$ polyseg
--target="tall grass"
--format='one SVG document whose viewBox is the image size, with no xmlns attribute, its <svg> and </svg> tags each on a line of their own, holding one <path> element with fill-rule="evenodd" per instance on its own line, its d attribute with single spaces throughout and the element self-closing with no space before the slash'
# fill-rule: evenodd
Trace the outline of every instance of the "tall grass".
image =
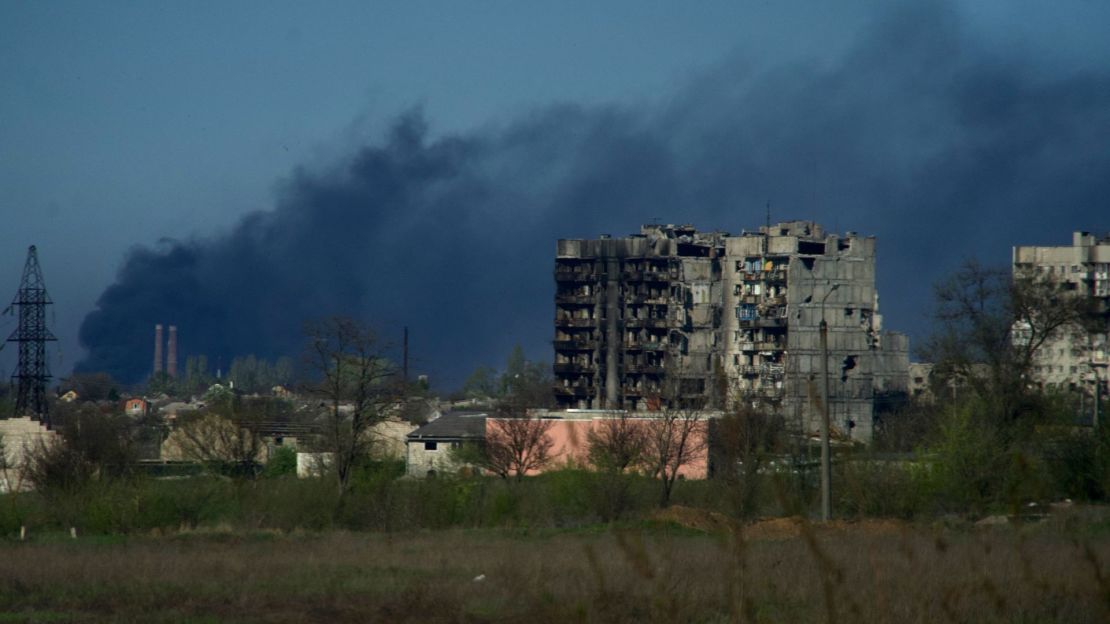
<svg viewBox="0 0 1110 624">
<path fill-rule="evenodd" d="M 63 531 L 75 526 L 81 533 L 128 534 L 221 526 L 244 530 L 271 529 L 283 531 L 336 529 L 382 531 L 449 528 L 508 527 L 554 528 L 573 527 L 646 516 L 655 508 L 658 485 L 648 477 L 621 476 L 621 504 L 614 508 L 612 476 L 579 470 L 558 471 L 518 482 L 484 477 L 413 480 L 400 478 L 402 467 L 394 463 L 375 465 L 360 473 L 340 505 L 333 482 L 323 479 L 268 478 L 249 481 L 208 476 L 174 479 L 133 478 L 124 480 L 92 481 L 80 490 L 33 492 L 0 496 L 0 536 L 15 536 L 23 526 L 32 531 Z M 712 507 L 719 499 L 719 483 L 681 482 L 675 492 L 675 503 L 697 507 Z"/>
<path fill-rule="evenodd" d="M 90 538 L 61 541 L 40 540 L 0 546 L 0 611 L 31 622 L 41 613 L 65 621 L 182 621 L 291 622 L 307 620 L 417 622 L 782 622 L 1096 622 L 1110 617 L 1107 586 L 1110 541 L 1048 526 L 1035 530 L 942 534 L 923 529 L 876 531 L 858 525 L 840 530 L 809 527 L 801 538 L 737 540 L 736 535 L 699 535 L 668 530 L 534 531 L 455 530 L 431 532 L 371 533 L 334 532 L 303 534 L 186 532 L 173 537 L 135 537 L 107 543 Z"/>
</svg>

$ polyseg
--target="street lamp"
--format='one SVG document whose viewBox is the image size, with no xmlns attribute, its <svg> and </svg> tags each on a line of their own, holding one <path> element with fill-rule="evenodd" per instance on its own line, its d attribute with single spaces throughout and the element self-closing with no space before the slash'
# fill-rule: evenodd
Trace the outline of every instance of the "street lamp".
<svg viewBox="0 0 1110 624">
<path fill-rule="evenodd" d="M 831 520 L 831 473 L 830 428 L 829 382 L 828 369 L 828 328 L 825 316 L 825 304 L 829 296 L 838 289 L 839 284 L 833 284 L 827 291 L 821 300 L 820 342 L 821 348 L 821 370 L 823 381 L 823 407 L 821 437 L 821 501 L 822 521 L 827 522 Z"/>
</svg>

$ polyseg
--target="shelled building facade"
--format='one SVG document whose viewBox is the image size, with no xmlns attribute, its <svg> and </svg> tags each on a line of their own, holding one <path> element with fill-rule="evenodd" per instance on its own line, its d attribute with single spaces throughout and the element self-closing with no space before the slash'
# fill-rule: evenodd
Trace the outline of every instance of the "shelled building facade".
<svg viewBox="0 0 1110 624">
<path fill-rule="evenodd" d="M 828 235 L 813 222 L 796 221 L 772 225 L 735 236 L 722 232 L 697 232 L 692 226 L 644 226 L 639 234 L 619 239 L 559 240 L 556 259 L 555 392 L 561 408 L 636 409 L 699 405 L 721 407 L 733 400 L 751 401 L 778 411 L 803 430 L 814 430 L 820 366 L 819 320 L 824 313 L 827 323 L 832 424 L 842 436 L 869 438 L 876 397 L 905 392 L 908 381 L 908 352 L 905 336 L 882 332 L 874 283 L 874 238 Z"/>
<path fill-rule="evenodd" d="M 555 362 L 556 398 L 561 407 L 596 409 L 658 408 L 662 401 L 702 403 L 705 399 L 720 338 L 721 297 L 720 255 L 723 251 L 723 234 L 700 234 L 690 228 L 646 225 L 640 235 L 620 239 L 558 240 L 556 268 Z"/>
<path fill-rule="evenodd" d="M 1100 394 L 1105 396 L 1107 385 L 1105 372 L 1110 363 L 1110 345 L 1106 322 L 1110 317 L 1110 235 L 1099 237 L 1086 232 L 1074 232 L 1071 246 L 1018 246 L 1013 248 L 1013 272 L 1040 276 L 1059 281 L 1066 292 L 1094 299 L 1093 309 L 1103 314 L 1103 331 L 1083 332 L 1066 329 L 1048 341 L 1039 350 L 1033 371 L 1042 385 L 1060 388 L 1089 390 L 1096 382 L 1101 387 Z"/>
</svg>

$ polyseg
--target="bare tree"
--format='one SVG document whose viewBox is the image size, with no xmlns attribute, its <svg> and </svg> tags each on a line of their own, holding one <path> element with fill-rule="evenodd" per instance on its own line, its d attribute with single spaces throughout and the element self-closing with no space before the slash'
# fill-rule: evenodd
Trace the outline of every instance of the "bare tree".
<svg viewBox="0 0 1110 624">
<path fill-rule="evenodd" d="M 619 416 L 597 421 L 587 434 L 588 461 L 600 472 L 595 480 L 595 493 L 593 498 L 598 512 L 604 521 L 618 520 L 633 503 L 631 483 L 625 472 L 642 464 L 647 442 L 647 432 L 644 419 L 631 417 L 627 412 L 622 411 Z"/>
<path fill-rule="evenodd" d="M 1037 356 L 1045 346 L 1055 340 L 1084 332 L 1093 315 L 1089 299 L 1068 291 L 1063 283 L 1040 274 L 1022 273 L 1011 276 L 1009 271 L 984 267 L 974 261 L 967 261 L 954 275 L 935 286 L 937 331 L 923 350 L 926 356 L 938 364 L 934 375 L 941 380 L 968 386 L 993 409 L 1000 420 L 1012 420 L 1028 409 L 1034 378 L 1033 373 Z"/>
<path fill-rule="evenodd" d="M 648 398 L 648 404 L 662 407 L 653 417 L 644 419 L 645 443 L 642 463 L 652 476 L 659 478 L 661 483 L 659 507 L 669 506 L 674 485 L 684 468 L 697 461 L 707 460 L 708 440 L 708 425 L 705 412 L 704 376 L 689 371 L 681 357 L 670 352 L 667 357 L 667 373 L 657 393 Z"/>
<path fill-rule="evenodd" d="M 78 405 L 65 404 L 54 413 L 61 439 L 47 441 L 45 437 L 38 437 L 30 448 L 24 449 L 23 479 L 41 491 L 77 491 L 92 480 L 106 480 L 125 477 L 131 475 L 136 457 L 135 438 L 136 431 L 130 418 L 122 414 L 101 412 L 92 404 Z"/>
<path fill-rule="evenodd" d="M 715 474 L 728 484 L 738 516 L 743 517 L 750 516 L 756 510 L 760 489 L 760 472 L 774 455 L 784 447 L 783 435 L 786 430 L 782 417 L 737 401 L 723 417 L 715 422 L 712 446 Z"/>
<path fill-rule="evenodd" d="M 329 470 L 335 474 L 340 497 L 347 492 L 353 471 L 370 455 L 373 442 L 371 428 L 386 418 L 388 410 L 397 405 L 403 394 L 403 386 L 397 378 L 396 367 L 384 357 L 382 348 L 373 332 L 355 320 L 345 317 L 333 317 L 307 326 L 306 333 L 308 337 L 307 363 L 318 378 L 312 389 L 320 398 L 324 413 L 318 444 L 320 450 L 330 454 Z"/>
<path fill-rule="evenodd" d="M 505 479 L 512 475 L 519 481 L 529 472 L 540 469 L 549 463 L 554 442 L 549 434 L 553 422 L 532 416 L 522 407 L 508 403 L 501 406 L 495 411 L 496 417 L 486 420 L 486 435 L 484 447 L 484 467 Z"/>
<path fill-rule="evenodd" d="M 644 457 L 646 466 L 661 482 L 659 506 L 664 508 L 669 505 L 674 485 L 682 469 L 693 462 L 705 457 L 706 447 L 706 422 L 700 409 L 690 408 L 669 408 L 658 412 L 658 416 L 647 420 L 645 424 L 646 432 L 646 441 Z"/>
<path fill-rule="evenodd" d="M 259 474 L 266 448 L 259 433 L 259 427 L 265 409 L 236 395 L 224 399 L 207 410 L 187 418 L 170 436 L 168 442 L 177 447 L 183 457 L 211 466 L 220 472 L 232 476 L 253 478 Z"/>
<path fill-rule="evenodd" d="M 647 443 L 647 430 L 643 425 L 642 419 L 631 418 L 627 412 L 621 412 L 620 417 L 603 419 L 587 433 L 588 454 L 589 462 L 599 469 L 622 474 L 628 469 L 641 463 Z"/>
</svg>

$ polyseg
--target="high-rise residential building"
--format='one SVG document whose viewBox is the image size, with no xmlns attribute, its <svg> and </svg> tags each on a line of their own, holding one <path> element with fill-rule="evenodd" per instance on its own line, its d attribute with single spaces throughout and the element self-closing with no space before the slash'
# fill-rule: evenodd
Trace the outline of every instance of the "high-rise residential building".
<svg viewBox="0 0 1110 624">
<path fill-rule="evenodd" d="M 776 224 L 734 236 L 721 232 L 697 232 L 692 226 L 648 225 L 632 237 L 558 241 L 556 263 L 555 373 L 557 401 L 564 408 L 609 409 L 651 409 L 679 405 L 723 406 L 731 400 L 751 401 L 779 412 L 803 431 L 817 430 L 822 382 L 819 322 L 824 318 L 828 326 L 828 366 L 830 419 L 840 437 L 870 438 L 878 398 L 906 394 L 908 379 L 908 351 L 905 336 L 882 332 L 875 283 L 874 238 L 827 234 L 813 222 L 796 221 Z"/>
<path fill-rule="evenodd" d="M 1064 289 L 1077 295 L 1095 299 L 1095 308 L 1105 314 L 1110 310 L 1110 235 L 1098 237 L 1086 232 L 1074 232 L 1071 246 L 1018 246 L 1013 248 L 1013 270 L 1015 275 L 1022 273 L 1043 276 L 1060 281 Z M 1090 390 L 1096 380 L 1101 380 L 1102 393 L 1106 392 L 1106 369 L 1110 361 L 1110 347 L 1106 331 L 1092 333 L 1065 330 L 1049 340 L 1039 349 L 1033 371 L 1040 383 L 1051 387 Z"/>
</svg>

